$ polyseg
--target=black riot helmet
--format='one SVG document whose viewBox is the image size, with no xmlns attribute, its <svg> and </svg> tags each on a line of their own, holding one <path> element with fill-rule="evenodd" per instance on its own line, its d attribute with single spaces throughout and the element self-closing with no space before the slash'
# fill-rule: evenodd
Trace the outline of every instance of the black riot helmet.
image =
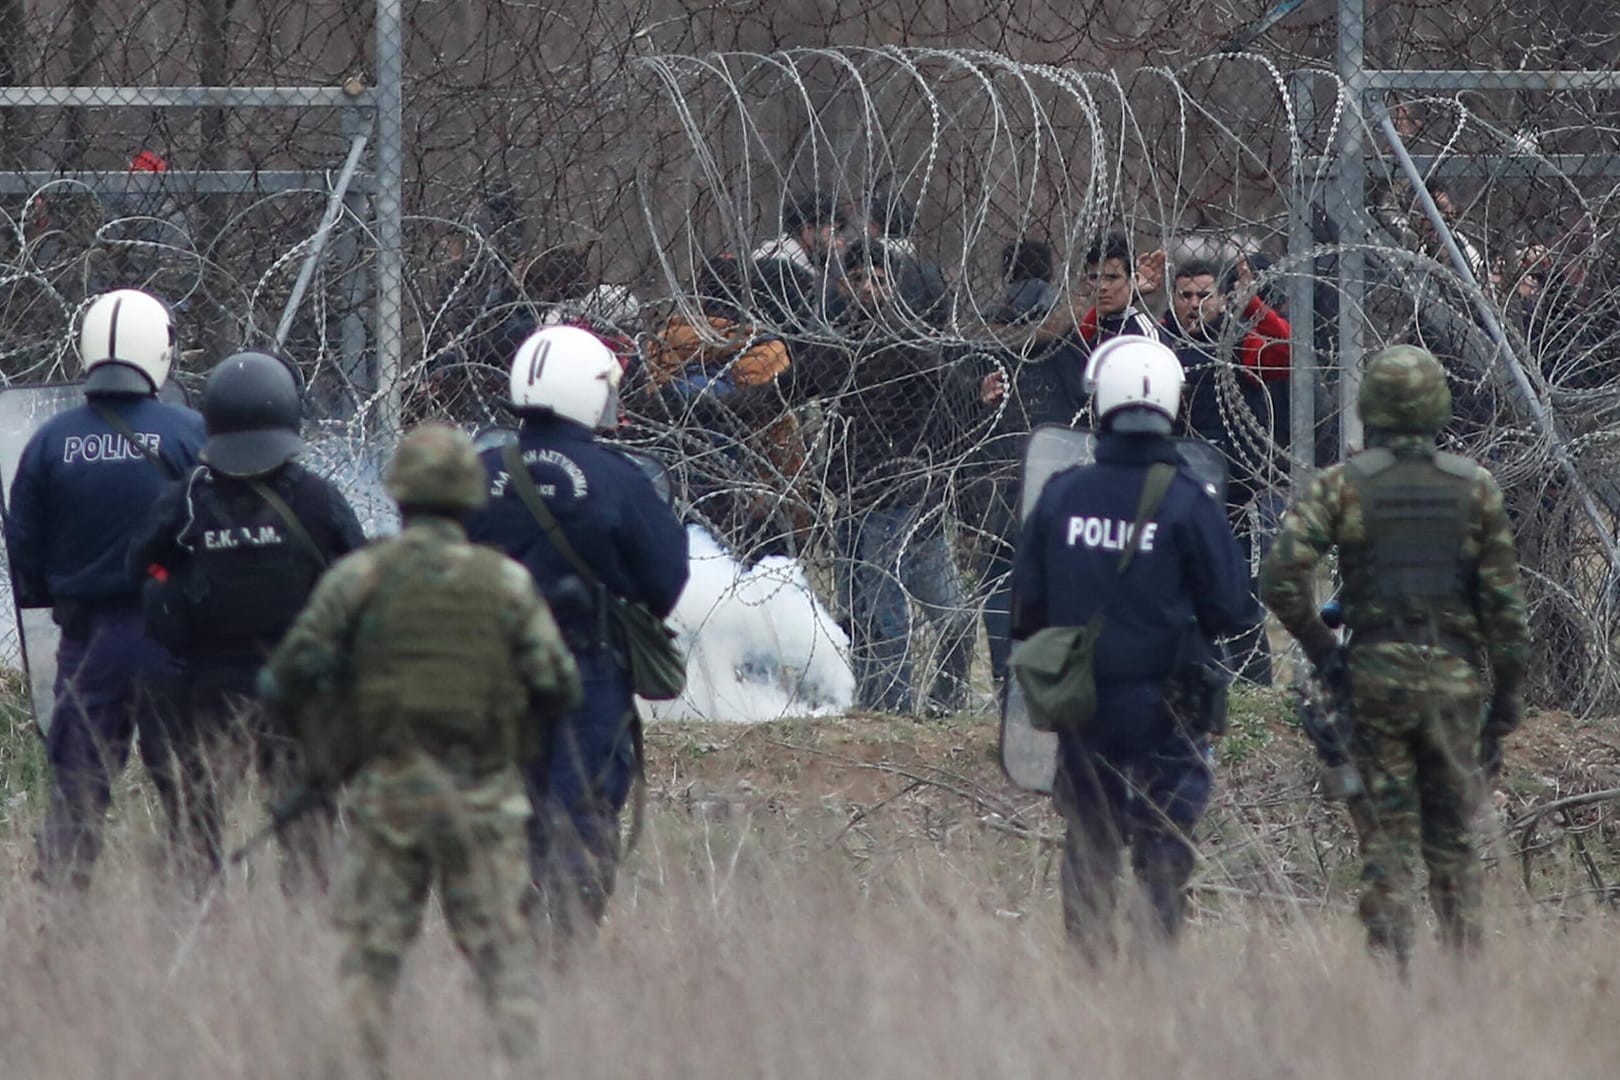
<svg viewBox="0 0 1620 1080">
<path fill-rule="evenodd" d="M 302 450 L 300 382 L 287 362 L 266 352 L 246 351 L 227 356 L 210 374 L 205 385 L 202 406 L 208 439 L 200 454 L 203 461 L 216 470 L 228 475 L 245 477 L 261 475 L 278 468 Z"/>
</svg>

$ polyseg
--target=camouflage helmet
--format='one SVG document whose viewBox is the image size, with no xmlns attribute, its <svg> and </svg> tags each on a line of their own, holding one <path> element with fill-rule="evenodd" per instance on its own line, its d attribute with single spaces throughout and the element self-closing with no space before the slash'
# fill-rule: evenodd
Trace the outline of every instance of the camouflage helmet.
<svg viewBox="0 0 1620 1080">
<path fill-rule="evenodd" d="M 1411 345 L 1395 345 L 1376 352 L 1366 362 L 1359 391 L 1358 414 L 1365 427 L 1400 433 L 1435 434 L 1447 425 L 1452 417 L 1452 397 L 1443 368 L 1430 351 Z"/>
<path fill-rule="evenodd" d="M 411 430 L 401 439 L 385 479 L 387 494 L 403 507 L 452 511 L 475 510 L 486 504 L 488 479 L 470 438 L 461 431 L 441 423 L 424 423 Z"/>
</svg>

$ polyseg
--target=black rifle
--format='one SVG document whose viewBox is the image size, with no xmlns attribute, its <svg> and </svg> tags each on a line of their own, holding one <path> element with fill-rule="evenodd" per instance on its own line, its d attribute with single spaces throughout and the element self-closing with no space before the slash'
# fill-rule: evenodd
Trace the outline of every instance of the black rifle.
<svg viewBox="0 0 1620 1080">
<path fill-rule="evenodd" d="M 1323 765 L 1323 786 L 1328 798 L 1342 800 L 1352 798 L 1364 793 L 1364 787 L 1349 758 L 1349 738 L 1353 717 L 1347 662 L 1341 645 L 1333 662 L 1318 670 L 1301 686 L 1298 711 L 1300 723 Z M 1333 631 L 1342 627 L 1342 613 L 1337 602 L 1331 602 L 1322 608 L 1322 619 Z"/>
<path fill-rule="evenodd" d="M 329 791 L 323 786 L 303 782 L 278 803 L 270 808 L 270 821 L 230 855 L 230 862 L 235 865 L 246 859 L 271 839 L 284 833 L 287 828 L 311 812 L 327 804 L 329 800 Z"/>
</svg>

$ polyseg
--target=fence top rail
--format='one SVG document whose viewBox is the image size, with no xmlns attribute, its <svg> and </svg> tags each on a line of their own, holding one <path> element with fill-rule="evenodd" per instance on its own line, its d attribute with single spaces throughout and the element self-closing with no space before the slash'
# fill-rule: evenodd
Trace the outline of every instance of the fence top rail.
<svg viewBox="0 0 1620 1080">
<path fill-rule="evenodd" d="M 1469 70 L 1465 69 L 1407 70 L 1366 70 L 1358 76 L 1363 87 L 1370 90 L 1394 89 L 1417 90 L 1528 90 L 1533 91 L 1620 90 L 1620 71 L 1594 70 Z"/>
<path fill-rule="evenodd" d="M 247 86 L 0 86 L 0 107 L 54 107 L 248 108 L 374 108 L 376 103 L 376 91 L 354 79 L 340 86 L 251 87 Z"/>
<path fill-rule="evenodd" d="M 308 190 L 327 192 L 332 189 L 334 172 L 329 170 L 234 170 L 212 171 L 170 169 L 163 173 L 135 173 L 124 171 L 36 171 L 0 172 L 0 195 L 26 195 L 50 188 L 82 188 L 100 194 L 238 194 Z M 355 175 L 349 186 L 350 193 L 371 193 L 374 177 L 363 172 Z"/>
</svg>

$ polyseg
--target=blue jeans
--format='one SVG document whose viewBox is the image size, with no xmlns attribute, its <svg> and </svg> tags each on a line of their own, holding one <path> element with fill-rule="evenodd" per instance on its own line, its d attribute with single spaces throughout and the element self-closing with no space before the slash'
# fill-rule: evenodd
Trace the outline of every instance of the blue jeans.
<svg viewBox="0 0 1620 1080">
<path fill-rule="evenodd" d="M 983 558 L 981 571 L 983 584 L 990 588 L 982 612 L 982 620 L 987 638 L 992 679 L 999 698 L 1003 694 L 1008 677 L 1011 650 L 1012 602 L 1013 595 L 1011 546 L 1007 546 Z"/>
<path fill-rule="evenodd" d="M 856 704 L 863 709 L 906 714 L 915 711 L 912 600 L 916 601 L 924 619 L 935 627 L 941 650 L 940 670 L 927 704 L 947 713 L 964 707 L 973 645 L 974 615 L 968 607 L 959 571 L 937 519 L 925 520 L 916 506 L 871 510 L 842 524 L 839 531 L 838 576 L 844 606 L 850 617 L 851 665 L 856 681 Z"/>
<path fill-rule="evenodd" d="M 1274 488 L 1262 488 L 1250 499 L 1228 509 L 1235 534 L 1248 551 L 1251 594 L 1258 596 L 1259 568 L 1280 528 L 1281 519 L 1287 508 L 1286 497 Z M 1224 645 L 1224 663 L 1236 677 L 1261 686 L 1270 685 L 1272 677 L 1271 656 L 1263 615 L 1254 626 L 1229 640 Z M 1240 488 L 1233 487 L 1234 497 L 1242 492 Z"/>
</svg>

